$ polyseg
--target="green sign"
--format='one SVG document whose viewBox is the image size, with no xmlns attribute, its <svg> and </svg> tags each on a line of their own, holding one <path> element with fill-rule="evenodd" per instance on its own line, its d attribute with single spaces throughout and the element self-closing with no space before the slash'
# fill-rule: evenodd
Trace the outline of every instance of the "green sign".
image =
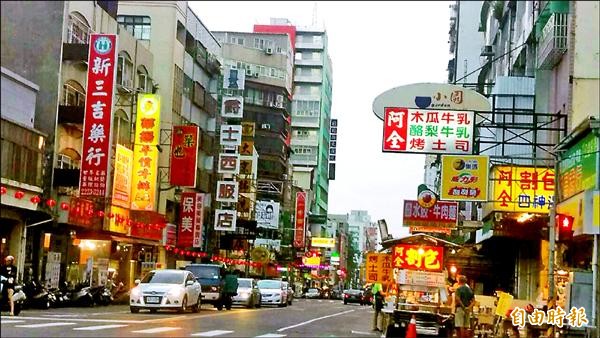
<svg viewBox="0 0 600 338">
<path fill-rule="evenodd" d="M 576 194 L 585 190 L 594 188 L 596 180 L 596 164 L 598 153 L 598 139 L 593 133 L 589 133 L 588 135 L 579 141 L 560 156 L 558 179 L 559 177 L 559 196 L 561 202 Z"/>
</svg>

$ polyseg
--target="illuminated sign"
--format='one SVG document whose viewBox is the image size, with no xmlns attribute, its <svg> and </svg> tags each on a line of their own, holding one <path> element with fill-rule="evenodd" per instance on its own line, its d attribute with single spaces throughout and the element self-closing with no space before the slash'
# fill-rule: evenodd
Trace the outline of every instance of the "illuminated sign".
<svg viewBox="0 0 600 338">
<path fill-rule="evenodd" d="M 383 284 L 393 281 L 393 270 L 392 257 L 390 254 L 380 253 L 367 253 L 366 264 L 366 283 L 374 283 L 379 282 Z"/>
<path fill-rule="evenodd" d="M 138 98 L 134 156 L 133 179 L 131 210 L 137 210 L 154 211 L 156 208 L 155 201 L 158 160 L 158 150 L 160 126 L 160 96 L 152 94 L 139 94 Z"/>
<path fill-rule="evenodd" d="M 488 193 L 489 156 L 449 155 L 442 155 L 441 186 L 441 200 L 471 201 L 487 201 Z"/>
<path fill-rule="evenodd" d="M 449 227 L 451 228 L 456 226 L 458 218 L 458 202 L 438 201 L 430 208 L 423 208 L 416 200 L 404 200 L 403 223 L 404 226 L 426 226 Z"/>
<path fill-rule="evenodd" d="M 185 187 L 196 187 L 198 154 L 199 126 L 173 126 L 172 135 L 170 173 L 170 184 Z"/>
<path fill-rule="evenodd" d="M 449 154 L 471 154 L 473 150 L 474 113 L 470 111 L 457 111 L 412 109 L 400 107 L 385 107 L 383 134 L 383 144 L 382 151 L 387 152 Z"/>
<path fill-rule="evenodd" d="M 229 210 L 215 209 L 215 217 L 214 230 L 219 231 L 235 231 L 236 229 L 237 212 L 234 210 Z"/>
<path fill-rule="evenodd" d="M 322 247 L 331 248 L 335 247 L 335 238 L 329 238 L 313 237 L 311 240 L 311 246 L 314 247 Z"/>
<path fill-rule="evenodd" d="M 132 174 L 133 164 L 133 152 L 129 149 L 121 145 L 117 145 L 115 155 L 115 165 L 113 186 L 112 199 L 112 204 L 118 206 L 129 209 L 131 203 Z"/>
<path fill-rule="evenodd" d="M 400 244 L 395 246 L 394 247 L 392 253 L 393 267 L 396 268 L 414 270 L 441 271 L 443 268 L 443 255 L 444 247 L 425 246 L 415 245 Z"/>
<path fill-rule="evenodd" d="M 306 192 L 296 192 L 295 217 L 295 222 L 294 243 L 294 247 L 301 248 L 305 246 L 305 235 L 306 203 Z"/>
</svg>

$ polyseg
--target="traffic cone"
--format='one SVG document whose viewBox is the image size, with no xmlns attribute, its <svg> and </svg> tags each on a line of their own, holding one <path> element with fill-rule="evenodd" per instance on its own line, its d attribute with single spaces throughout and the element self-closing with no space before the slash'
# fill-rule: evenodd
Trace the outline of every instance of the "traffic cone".
<svg viewBox="0 0 600 338">
<path fill-rule="evenodd" d="M 416 319 L 414 315 L 413 315 L 407 328 L 405 338 L 417 338 L 416 323 Z"/>
</svg>

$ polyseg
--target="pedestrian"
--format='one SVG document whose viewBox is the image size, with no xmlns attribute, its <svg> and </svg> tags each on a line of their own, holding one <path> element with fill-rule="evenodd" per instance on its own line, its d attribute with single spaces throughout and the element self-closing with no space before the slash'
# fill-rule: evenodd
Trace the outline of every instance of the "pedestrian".
<svg viewBox="0 0 600 338">
<path fill-rule="evenodd" d="M 384 300 L 383 289 L 381 283 L 374 283 L 372 287 L 372 292 L 374 300 L 374 315 L 372 325 L 372 330 L 382 332 L 383 330 L 379 328 L 380 324 L 382 321 L 382 312 Z"/>
<path fill-rule="evenodd" d="M 0 275 L 6 279 L 3 282 L 3 292 L 6 292 L 7 297 L 10 307 L 10 316 L 14 316 L 14 305 L 13 298 L 15 285 L 17 277 L 17 269 L 14 265 L 14 257 L 10 255 L 5 258 L 5 264 L 0 269 Z"/>
<path fill-rule="evenodd" d="M 466 284 L 467 280 L 466 276 L 462 275 L 458 277 L 458 286 L 455 293 L 455 326 L 457 329 L 458 338 L 466 338 L 469 336 L 470 322 L 470 314 L 474 301 L 474 294 L 471 288 Z"/>
</svg>

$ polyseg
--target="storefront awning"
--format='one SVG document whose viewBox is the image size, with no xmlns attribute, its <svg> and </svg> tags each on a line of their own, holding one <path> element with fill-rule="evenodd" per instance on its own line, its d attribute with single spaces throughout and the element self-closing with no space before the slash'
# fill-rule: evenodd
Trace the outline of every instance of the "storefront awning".
<svg viewBox="0 0 600 338">
<path fill-rule="evenodd" d="M 115 241 L 131 244 L 141 244 L 151 246 L 156 246 L 160 244 L 158 241 L 154 241 L 150 240 L 131 237 L 116 236 L 112 235 L 111 234 L 110 238 Z"/>
</svg>

